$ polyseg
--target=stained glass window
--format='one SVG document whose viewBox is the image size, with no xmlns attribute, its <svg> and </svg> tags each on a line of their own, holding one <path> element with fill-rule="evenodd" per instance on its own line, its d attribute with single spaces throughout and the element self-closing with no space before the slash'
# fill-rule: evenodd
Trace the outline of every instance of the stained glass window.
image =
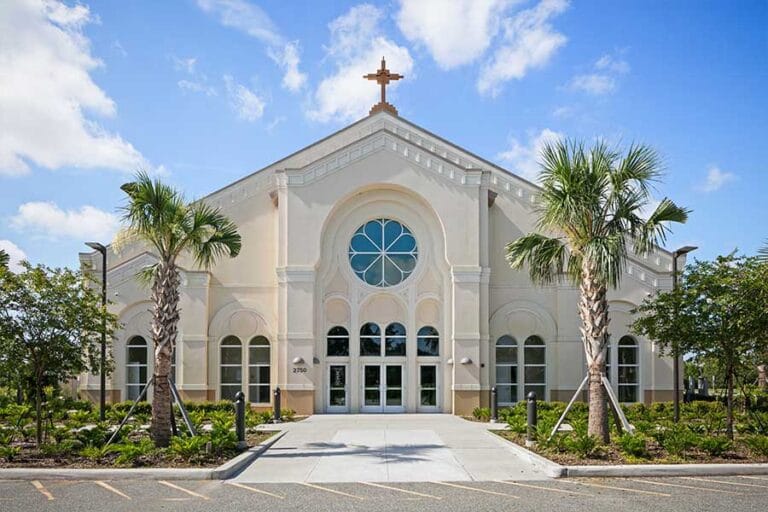
<svg viewBox="0 0 768 512">
<path fill-rule="evenodd" d="M 349 247 L 349 260 L 353 270 L 360 279 L 372 286 L 385 287 L 391 286 L 401 283 L 412 273 L 415 268 L 418 256 L 418 250 L 416 241 L 410 230 L 405 226 L 396 221 L 387 219 L 376 219 L 368 222 L 359 228 L 352 237 Z"/>
</svg>

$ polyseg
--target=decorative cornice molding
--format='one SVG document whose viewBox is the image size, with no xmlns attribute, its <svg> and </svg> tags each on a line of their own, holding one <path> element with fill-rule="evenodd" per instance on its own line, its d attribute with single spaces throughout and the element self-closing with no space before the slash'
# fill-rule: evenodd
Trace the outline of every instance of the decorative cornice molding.
<svg viewBox="0 0 768 512">
<path fill-rule="evenodd" d="M 450 268 L 454 283 L 480 283 L 483 278 L 483 268 L 479 266 L 463 265 L 455 265 Z"/>
<path fill-rule="evenodd" d="M 276 271 L 278 283 L 315 283 L 315 271 L 314 267 L 306 266 L 289 266 L 287 267 L 277 267 Z"/>
</svg>

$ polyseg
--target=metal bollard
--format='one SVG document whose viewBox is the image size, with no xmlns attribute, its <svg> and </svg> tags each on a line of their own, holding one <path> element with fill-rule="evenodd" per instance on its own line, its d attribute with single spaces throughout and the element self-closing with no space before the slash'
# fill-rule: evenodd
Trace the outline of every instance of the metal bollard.
<svg viewBox="0 0 768 512">
<path fill-rule="evenodd" d="M 276 387 L 273 394 L 274 399 L 273 400 L 273 423 L 282 423 L 281 416 L 281 391 L 279 387 Z"/>
<path fill-rule="evenodd" d="M 537 425 L 537 405 L 535 392 L 532 391 L 527 394 L 527 427 L 526 446 L 530 447 L 534 445 L 535 441 Z"/>
<path fill-rule="evenodd" d="M 242 391 L 238 391 L 235 396 L 234 407 L 235 405 L 235 427 L 238 440 L 237 449 L 239 450 L 243 450 L 247 448 L 247 443 L 245 439 L 245 396 Z"/>
<path fill-rule="evenodd" d="M 498 420 L 498 409 L 497 390 L 495 386 L 491 388 L 490 404 L 491 412 L 491 420 L 490 418 L 491 423 L 496 423 Z"/>
</svg>

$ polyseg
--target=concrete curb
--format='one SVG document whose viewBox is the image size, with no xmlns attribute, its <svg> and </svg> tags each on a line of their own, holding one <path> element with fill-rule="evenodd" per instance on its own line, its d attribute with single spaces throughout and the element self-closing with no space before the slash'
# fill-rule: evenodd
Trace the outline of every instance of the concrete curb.
<svg viewBox="0 0 768 512">
<path fill-rule="evenodd" d="M 566 477 L 641 477 L 682 476 L 722 476 L 745 475 L 768 475 L 768 464 L 755 464 L 661 464 L 594 466 L 568 466 L 564 468 Z"/>
<path fill-rule="evenodd" d="M 552 478 L 560 478 L 566 476 L 566 468 L 519 445 L 499 435 L 488 431 L 484 431 L 489 435 L 504 442 L 508 447 L 512 451 L 519 457 L 531 464 L 535 469 Z"/>
<path fill-rule="evenodd" d="M 240 471 L 263 453 L 285 433 L 279 432 L 217 468 L 141 468 L 131 469 L 89 468 L 85 469 L 47 468 L 0 468 L 0 480 L 124 480 L 128 479 L 147 480 L 199 480 L 226 479 Z"/>
<path fill-rule="evenodd" d="M 277 431 L 274 435 L 263 441 L 258 445 L 246 451 L 233 459 L 211 471 L 210 479 L 219 480 L 225 480 L 237 474 L 259 457 L 284 435 L 287 431 Z"/>
</svg>

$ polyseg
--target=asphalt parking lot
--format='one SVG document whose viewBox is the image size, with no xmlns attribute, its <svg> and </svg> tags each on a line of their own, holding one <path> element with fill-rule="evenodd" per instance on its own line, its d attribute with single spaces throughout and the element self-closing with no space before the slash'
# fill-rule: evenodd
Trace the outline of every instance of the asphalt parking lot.
<svg viewBox="0 0 768 512">
<path fill-rule="evenodd" d="M 602 511 L 686 511 L 697 512 L 764 511 L 768 497 L 768 476 L 690 477 L 619 479 L 568 479 L 537 481 L 435 482 L 381 483 L 276 483 L 246 484 L 230 481 L 151 481 L 145 480 L 89 481 L 44 480 L 38 481 L 0 481 L 0 511 L 30 511 L 49 510 L 81 512 L 88 510 L 129 511 L 178 510 L 259 510 L 366 511 L 435 511 L 444 512 L 465 510 L 480 511 L 568 511 L 579 510 Z"/>
</svg>

